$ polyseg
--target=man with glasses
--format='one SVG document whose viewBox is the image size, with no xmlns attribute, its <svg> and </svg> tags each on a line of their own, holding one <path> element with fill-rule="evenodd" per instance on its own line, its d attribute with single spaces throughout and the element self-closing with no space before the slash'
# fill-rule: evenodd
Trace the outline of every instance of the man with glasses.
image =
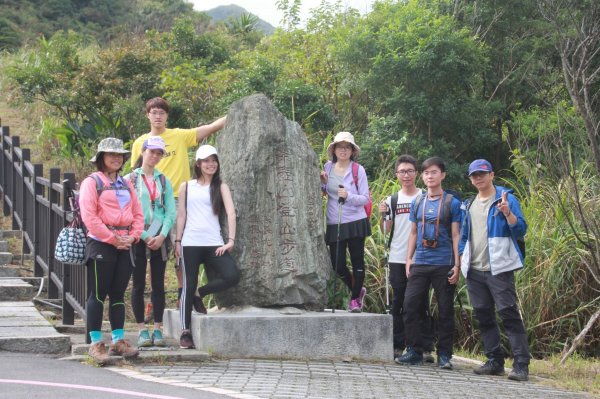
<svg viewBox="0 0 600 399">
<path fill-rule="evenodd" d="M 188 129 L 166 128 L 170 107 L 168 102 L 160 97 L 150 99 L 146 103 L 146 114 L 150 124 L 150 132 L 142 135 L 135 140 L 131 149 L 131 166 L 134 167 L 141 153 L 143 143 L 149 136 L 160 136 L 165 143 L 166 150 L 162 159 L 156 166 L 168 179 L 172 183 L 176 204 L 180 185 L 190 179 L 190 169 L 188 155 L 188 149 L 197 146 L 201 141 L 222 129 L 226 121 L 226 117 L 220 118 L 210 124 Z M 182 278 L 181 271 L 177 267 L 177 275 L 179 291 L 178 303 L 182 288 Z M 176 222 L 170 232 L 171 243 L 175 242 Z"/>
<path fill-rule="evenodd" d="M 410 155 L 400 155 L 395 164 L 395 174 L 402 188 L 397 192 L 380 203 L 379 210 L 382 215 L 381 228 L 386 222 L 385 231 L 390 232 L 388 243 L 389 251 L 389 257 L 390 281 L 393 293 L 392 304 L 394 358 L 401 356 L 406 346 L 403 319 L 402 313 L 407 282 L 405 267 L 408 239 L 411 227 L 409 218 L 411 202 L 422 192 L 415 184 L 417 176 L 416 159 Z M 423 357 L 424 361 L 432 363 L 434 359 L 431 353 L 433 349 L 433 340 L 431 318 L 428 311 L 429 299 L 428 291 L 425 291 L 423 300 L 421 328 L 424 344 L 424 350 Z"/>
<path fill-rule="evenodd" d="M 454 289 L 459 277 L 459 262 L 458 245 L 460 237 L 461 207 L 460 201 L 442 189 L 442 182 L 446 176 L 445 162 L 440 157 L 433 157 L 423 161 L 421 176 L 424 183 L 427 188 L 427 192 L 419 196 L 411 203 L 410 218 L 411 225 L 405 266 L 408 279 L 404 303 L 404 319 L 407 349 L 405 354 L 395 359 L 398 364 L 418 365 L 423 363 L 424 343 L 420 326 L 424 293 L 432 286 L 435 293 L 438 307 L 437 358 L 437 366 L 442 369 L 453 370 L 451 360 L 453 352 L 454 328 Z"/>
<path fill-rule="evenodd" d="M 514 271 L 523 267 L 523 254 L 520 249 L 517 240 L 525 235 L 527 226 L 518 201 L 510 189 L 493 184 L 494 174 L 491 163 L 483 159 L 477 159 L 470 164 L 468 172 L 471 183 L 478 191 L 477 195 L 468 205 L 459 248 L 461 255 L 461 270 L 466 280 L 470 299 L 478 322 L 487 361 L 473 371 L 478 375 L 504 375 L 504 352 L 501 346 L 500 334 L 496 319 L 496 311 L 502 320 L 514 356 L 513 369 L 507 377 L 512 380 L 521 381 L 528 381 L 528 367 L 531 356 L 528 349 L 528 339 L 518 306 L 515 286 Z"/>
</svg>

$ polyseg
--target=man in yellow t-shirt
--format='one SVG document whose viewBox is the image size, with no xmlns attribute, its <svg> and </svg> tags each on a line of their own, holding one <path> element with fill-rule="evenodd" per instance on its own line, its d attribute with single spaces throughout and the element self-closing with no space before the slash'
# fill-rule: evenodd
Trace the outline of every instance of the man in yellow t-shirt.
<svg viewBox="0 0 600 399">
<path fill-rule="evenodd" d="M 162 159 L 156 166 L 170 181 L 173 187 L 175 197 L 177 198 L 180 184 L 190 179 L 190 165 L 187 152 L 190 147 L 195 147 L 200 141 L 222 129 L 226 121 L 226 117 L 219 118 L 211 124 L 205 125 L 190 129 L 166 129 L 166 123 L 168 118 L 169 106 L 165 99 L 157 97 L 147 101 L 146 106 L 146 113 L 151 125 L 151 131 L 138 137 L 133 143 L 131 151 L 131 166 L 134 167 L 141 153 L 143 142 L 150 136 L 159 136 L 164 140 L 166 147 L 166 152 Z"/>
<path fill-rule="evenodd" d="M 142 135 L 135 140 L 131 149 L 131 165 L 133 170 L 141 154 L 144 141 L 150 136 L 159 136 L 165 141 L 166 151 L 162 159 L 156 166 L 172 183 L 176 204 L 180 185 L 190 179 L 190 165 L 187 152 L 190 147 L 194 147 L 204 139 L 222 129 L 226 121 L 226 117 L 222 117 L 209 124 L 190 129 L 167 129 L 166 124 L 170 108 L 168 102 L 160 97 L 150 99 L 146 103 L 146 114 L 149 120 L 151 128 L 150 132 Z M 181 269 L 177 267 L 177 275 L 179 291 L 178 305 L 182 287 L 182 278 Z M 175 243 L 176 222 L 170 232 L 171 243 Z"/>
</svg>

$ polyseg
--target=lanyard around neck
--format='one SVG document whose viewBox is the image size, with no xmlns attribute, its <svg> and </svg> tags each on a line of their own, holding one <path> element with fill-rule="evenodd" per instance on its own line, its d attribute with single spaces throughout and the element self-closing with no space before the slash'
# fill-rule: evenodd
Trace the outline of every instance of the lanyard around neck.
<svg viewBox="0 0 600 399">
<path fill-rule="evenodd" d="M 445 196 L 445 191 L 440 198 L 440 203 L 438 204 L 438 208 L 435 233 L 435 240 L 437 240 L 439 233 L 439 229 L 441 210 Z M 425 238 L 425 219 L 426 205 L 428 197 L 427 193 L 426 195 L 425 193 L 425 198 L 423 203 L 422 218 L 422 237 Z"/>
</svg>

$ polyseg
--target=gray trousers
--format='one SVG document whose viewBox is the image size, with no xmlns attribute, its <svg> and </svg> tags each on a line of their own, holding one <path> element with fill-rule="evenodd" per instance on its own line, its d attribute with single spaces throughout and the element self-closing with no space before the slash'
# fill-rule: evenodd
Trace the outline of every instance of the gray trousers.
<svg viewBox="0 0 600 399">
<path fill-rule="evenodd" d="M 513 270 L 493 276 L 489 271 L 479 271 L 470 269 L 466 280 L 470 299 L 478 322 L 486 356 L 504 364 L 504 352 L 501 347 L 500 331 L 496 319 L 496 310 L 499 315 L 505 328 L 514 358 L 514 363 L 525 365 L 529 363 L 531 356 L 528 349 L 528 339 L 520 313 L 518 309 Z"/>
</svg>

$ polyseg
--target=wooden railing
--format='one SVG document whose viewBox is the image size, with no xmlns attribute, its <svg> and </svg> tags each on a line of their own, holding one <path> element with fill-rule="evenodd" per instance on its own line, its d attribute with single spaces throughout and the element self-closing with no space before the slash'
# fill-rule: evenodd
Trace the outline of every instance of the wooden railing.
<svg viewBox="0 0 600 399">
<path fill-rule="evenodd" d="M 49 168 L 48 178 L 44 178 L 43 164 L 32 164 L 30 160 L 30 149 L 20 148 L 20 136 L 10 136 L 8 126 L 0 126 L 0 194 L 3 200 L 3 215 L 11 217 L 13 230 L 23 231 L 22 249 L 23 253 L 32 255 L 34 276 L 47 278 L 48 284 L 47 291 L 48 299 L 62 299 L 62 324 L 74 325 L 75 311 L 82 319 L 86 319 L 85 305 L 87 294 L 87 285 L 86 266 L 61 263 L 54 258 L 54 250 L 58 234 L 65 225 L 72 220 L 68 198 L 68 193 L 75 188 L 75 173 L 65 172 L 61 175 L 60 168 Z"/>
</svg>

